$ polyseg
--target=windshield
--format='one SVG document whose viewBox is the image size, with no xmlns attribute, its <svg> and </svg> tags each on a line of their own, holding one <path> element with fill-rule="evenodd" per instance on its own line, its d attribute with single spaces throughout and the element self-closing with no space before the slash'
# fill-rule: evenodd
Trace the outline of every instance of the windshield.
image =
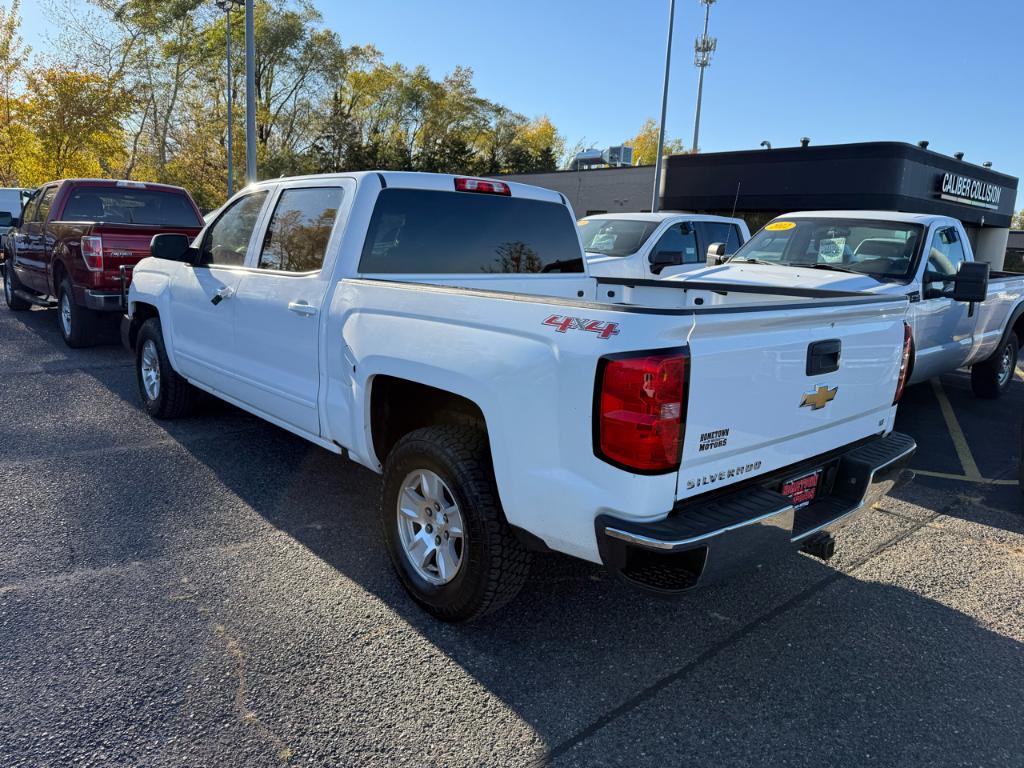
<svg viewBox="0 0 1024 768">
<path fill-rule="evenodd" d="M 183 192 L 160 189 L 142 189 L 100 186 L 81 186 L 73 189 L 63 212 L 63 219 L 67 221 L 84 221 L 200 228 L 202 224 L 193 206 Z"/>
<path fill-rule="evenodd" d="M 613 256 L 627 256 L 639 250 L 657 228 L 660 222 L 622 219 L 585 219 L 577 221 L 585 252 Z"/>
<path fill-rule="evenodd" d="M 757 233 L 733 255 L 731 261 L 755 261 L 788 266 L 810 267 L 862 273 L 883 281 L 903 281 L 908 279 L 922 235 L 921 225 L 907 223 L 836 218 L 789 218 L 772 221 Z"/>
</svg>

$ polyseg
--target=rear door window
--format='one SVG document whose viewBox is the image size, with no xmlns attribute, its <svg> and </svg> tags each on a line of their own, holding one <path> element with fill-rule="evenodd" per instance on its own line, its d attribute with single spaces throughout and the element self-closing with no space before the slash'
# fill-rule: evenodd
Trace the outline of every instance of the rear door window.
<svg viewBox="0 0 1024 768">
<path fill-rule="evenodd" d="M 702 221 L 695 223 L 702 251 L 706 254 L 707 250 L 712 244 L 719 243 L 725 244 L 725 255 L 732 255 L 742 243 L 739 229 L 736 225 L 725 222 L 712 222 Z"/>
<path fill-rule="evenodd" d="M 452 192 L 390 188 L 381 191 L 372 216 L 359 267 L 361 273 L 479 274 L 583 272 L 582 253 L 574 221 L 568 209 L 561 204 L 521 198 L 466 192 Z"/>
<path fill-rule="evenodd" d="M 277 203 L 263 242 L 263 246 L 258 265 L 259 269 L 298 272 L 317 271 L 322 267 L 327 246 L 342 198 L 343 189 L 336 188 L 296 188 L 284 190 Z"/>
</svg>

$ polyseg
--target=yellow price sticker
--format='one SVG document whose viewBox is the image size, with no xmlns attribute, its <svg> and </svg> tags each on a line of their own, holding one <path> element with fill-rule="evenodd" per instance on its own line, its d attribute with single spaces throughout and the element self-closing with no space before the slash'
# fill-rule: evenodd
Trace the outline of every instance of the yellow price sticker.
<svg viewBox="0 0 1024 768">
<path fill-rule="evenodd" d="M 796 226 L 795 222 L 789 221 L 779 221 L 768 224 L 765 228 L 768 231 L 785 231 L 793 228 Z"/>
<path fill-rule="evenodd" d="M 582 226 L 587 224 L 590 222 L 586 219 L 582 219 L 577 221 L 578 226 Z"/>
</svg>

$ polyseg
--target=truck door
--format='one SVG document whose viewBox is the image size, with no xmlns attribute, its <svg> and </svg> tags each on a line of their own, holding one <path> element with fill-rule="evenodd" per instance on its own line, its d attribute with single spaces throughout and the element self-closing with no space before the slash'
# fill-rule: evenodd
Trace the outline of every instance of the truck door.
<svg viewBox="0 0 1024 768">
<path fill-rule="evenodd" d="M 45 224 L 57 190 L 56 184 L 43 189 L 26 209 L 26 220 L 19 229 L 19 234 L 14 238 L 15 268 L 18 279 L 27 288 L 41 294 L 48 294 L 46 241 L 45 234 Z"/>
<path fill-rule="evenodd" d="M 916 383 L 941 373 L 957 369 L 965 363 L 972 347 L 976 317 L 968 317 L 968 304 L 954 301 L 952 297 L 953 282 L 960 265 L 966 258 L 961 238 L 955 226 L 945 225 L 935 230 L 924 254 L 921 301 L 914 306 L 914 331 L 915 355 L 913 379 Z"/>
<path fill-rule="evenodd" d="M 333 270 L 333 259 L 324 258 L 337 250 L 328 247 L 340 212 L 354 191 L 354 181 L 321 181 L 283 188 L 274 202 L 255 254 L 254 270 L 247 270 L 236 296 L 236 344 L 239 354 L 241 399 L 264 413 L 302 431 L 316 435 L 321 434 L 318 406 L 320 383 L 320 329 L 325 319 L 321 317 Z"/>
<path fill-rule="evenodd" d="M 245 271 L 244 265 L 270 191 L 261 189 L 237 198 L 222 211 L 214 223 L 207 228 L 199 245 L 201 262 L 196 266 L 182 265 L 171 284 L 170 327 L 176 368 L 182 374 L 231 397 L 238 396 L 239 384 L 237 374 L 239 358 L 234 336 L 235 296 Z"/>
</svg>

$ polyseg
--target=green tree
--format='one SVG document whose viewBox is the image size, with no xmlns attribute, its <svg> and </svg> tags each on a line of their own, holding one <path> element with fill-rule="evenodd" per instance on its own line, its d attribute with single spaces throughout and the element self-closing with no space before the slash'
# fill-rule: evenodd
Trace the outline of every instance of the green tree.
<svg viewBox="0 0 1024 768">
<path fill-rule="evenodd" d="M 658 137 L 658 123 L 652 118 L 648 118 L 641 127 L 637 135 L 622 144 L 633 147 L 633 165 L 647 165 L 654 164 L 657 153 Z M 663 155 L 682 153 L 686 151 L 682 139 L 666 137 L 663 149 Z"/>
</svg>

